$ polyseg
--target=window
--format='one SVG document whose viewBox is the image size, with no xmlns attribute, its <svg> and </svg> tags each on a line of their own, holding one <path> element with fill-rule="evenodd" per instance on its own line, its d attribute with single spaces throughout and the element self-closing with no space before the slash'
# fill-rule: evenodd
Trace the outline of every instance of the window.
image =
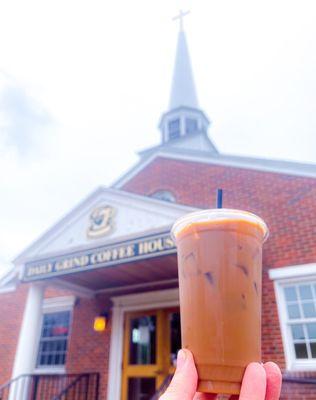
<svg viewBox="0 0 316 400">
<path fill-rule="evenodd" d="M 172 120 L 168 123 L 169 139 L 175 139 L 179 137 L 180 137 L 180 119 L 174 119 L 176 120 Z"/>
<path fill-rule="evenodd" d="M 149 196 L 157 199 L 171 202 L 175 202 L 176 200 L 174 195 L 169 191 L 163 190 L 159 190 L 161 191 L 157 191 Z"/>
<path fill-rule="evenodd" d="M 186 133 L 189 134 L 196 133 L 198 130 L 198 124 L 196 119 L 188 118 L 186 120 Z"/>
<path fill-rule="evenodd" d="M 60 312 L 52 312 L 43 314 L 43 318 L 39 348 L 37 362 L 37 368 L 48 367 L 56 367 L 65 365 L 66 359 L 70 322 L 70 311 L 64 311 Z"/>
<path fill-rule="evenodd" d="M 292 345 L 293 346 L 296 359 L 316 359 L 316 309 L 315 305 L 316 297 L 316 281 L 313 283 L 303 283 L 294 285 L 294 284 L 287 285 L 283 287 L 287 313 L 287 322 L 290 329 Z"/>
<path fill-rule="evenodd" d="M 310 264 L 274 269 L 270 269 L 269 274 L 270 278 L 274 280 L 275 291 L 278 309 L 282 336 L 287 367 L 288 370 L 316 370 L 316 264 Z"/>
</svg>

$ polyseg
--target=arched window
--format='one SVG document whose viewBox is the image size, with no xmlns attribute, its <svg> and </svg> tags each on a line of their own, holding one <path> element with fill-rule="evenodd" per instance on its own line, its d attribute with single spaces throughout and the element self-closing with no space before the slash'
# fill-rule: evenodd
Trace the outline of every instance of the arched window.
<svg viewBox="0 0 316 400">
<path fill-rule="evenodd" d="M 160 190 L 151 194 L 150 197 L 152 197 L 161 200 L 165 201 L 174 202 L 176 201 L 176 199 L 172 192 L 165 190 Z"/>
</svg>

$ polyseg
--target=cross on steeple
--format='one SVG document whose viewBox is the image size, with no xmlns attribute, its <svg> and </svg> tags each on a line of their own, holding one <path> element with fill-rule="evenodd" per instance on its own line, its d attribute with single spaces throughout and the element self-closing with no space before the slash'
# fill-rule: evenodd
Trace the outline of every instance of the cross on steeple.
<svg viewBox="0 0 316 400">
<path fill-rule="evenodd" d="M 178 15 L 173 18 L 173 20 L 179 20 L 180 24 L 180 31 L 183 31 L 183 18 L 191 12 L 189 11 L 184 12 L 183 10 L 180 10 Z"/>
</svg>

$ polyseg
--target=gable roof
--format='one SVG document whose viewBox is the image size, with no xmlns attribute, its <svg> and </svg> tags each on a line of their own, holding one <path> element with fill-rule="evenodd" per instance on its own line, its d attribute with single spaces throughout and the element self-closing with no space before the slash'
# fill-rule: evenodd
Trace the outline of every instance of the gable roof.
<svg viewBox="0 0 316 400">
<path fill-rule="evenodd" d="M 7 269 L 5 274 L 1 275 L 0 278 L 0 294 L 10 292 L 14 290 L 19 282 L 19 269 L 12 266 L 11 265 L 9 270 Z"/>
<path fill-rule="evenodd" d="M 26 260 L 35 259 L 50 254 L 59 254 L 71 250 L 76 250 L 82 248 L 87 248 L 114 242 L 119 242 L 128 237 L 139 236 L 147 232 L 157 231 L 162 229 L 169 230 L 174 221 L 182 215 L 191 211 L 195 210 L 195 208 L 172 203 L 111 188 L 99 187 L 88 196 L 36 240 L 14 259 L 14 264 L 23 264 Z M 86 233 L 89 226 L 91 212 L 97 208 L 105 205 L 110 207 L 117 211 L 114 215 L 114 228 L 109 234 L 98 239 L 92 239 L 87 237 Z"/>
</svg>

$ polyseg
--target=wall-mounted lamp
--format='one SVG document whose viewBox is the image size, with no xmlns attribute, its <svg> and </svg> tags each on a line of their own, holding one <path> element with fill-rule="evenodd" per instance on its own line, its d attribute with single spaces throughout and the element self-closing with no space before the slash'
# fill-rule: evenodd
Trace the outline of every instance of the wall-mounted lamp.
<svg viewBox="0 0 316 400">
<path fill-rule="evenodd" d="M 108 313 L 103 313 L 94 318 L 94 326 L 93 326 L 95 331 L 97 332 L 101 332 L 105 331 L 107 326 L 108 320 Z"/>
</svg>

